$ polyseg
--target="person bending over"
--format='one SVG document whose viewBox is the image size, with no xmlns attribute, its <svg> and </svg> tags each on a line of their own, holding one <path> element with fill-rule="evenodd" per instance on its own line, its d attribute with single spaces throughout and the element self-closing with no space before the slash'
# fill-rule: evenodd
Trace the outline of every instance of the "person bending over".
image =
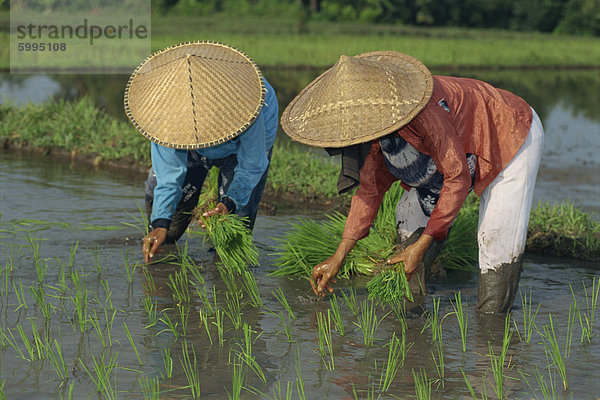
<svg viewBox="0 0 600 400">
<path fill-rule="evenodd" d="M 214 42 L 193 42 L 173 46 L 155 53 L 138 66 L 130 77 L 125 93 L 125 110 L 133 125 L 150 140 L 152 165 L 145 183 L 145 203 L 151 226 L 149 234 L 143 238 L 144 261 L 149 262 L 163 243 L 173 243 L 181 237 L 192 219 L 191 212 L 196 205 L 207 173 L 214 166 L 219 168 L 218 185 L 218 203 L 214 208 L 204 213 L 204 216 L 233 213 L 248 218 L 248 229 L 253 228 L 258 208 L 265 186 L 278 124 L 278 103 L 274 90 L 262 75 L 258 67 L 247 55 L 228 45 Z"/>
<path fill-rule="evenodd" d="M 484 313 L 505 313 L 510 309 L 518 286 L 534 187 L 543 145 L 543 128 L 534 110 L 518 96 L 478 80 L 445 76 L 433 76 L 419 60 L 404 54 L 390 51 L 376 51 L 351 57 L 342 56 L 336 64 L 313 81 L 285 108 L 281 121 L 284 131 L 293 139 L 306 144 L 327 148 L 330 154 L 341 154 L 342 167 L 337 190 L 343 192 L 360 185 L 352 200 L 341 242 L 333 256 L 313 267 L 313 291 L 320 296 L 333 291 L 331 284 L 348 254 L 359 240 L 367 236 L 385 193 L 394 181 L 399 180 L 406 190 L 397 206 L 397 226 L 400 239 L 417 236 L 416 241 L 390 257 L 387 262 L 391 264 L 403 261 L 407 279 L 417 272 L 424 258 L 433 259 L 427 253 L 444 239 L 468 194 L 472 189 L 480 198 L 478 233 L 479 255 L 479 283 L 477 311 Z"/>
</svg>

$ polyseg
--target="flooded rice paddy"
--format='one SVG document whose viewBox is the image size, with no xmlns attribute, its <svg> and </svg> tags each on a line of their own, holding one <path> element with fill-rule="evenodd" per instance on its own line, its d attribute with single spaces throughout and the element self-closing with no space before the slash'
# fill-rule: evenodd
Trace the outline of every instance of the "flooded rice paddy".
<svg viewBox="0 0 600 400">
<path fill-rule="evenodd" d="M 199 235 L 188 234 L 162 255 L 179 255 L 146 267 L 141 259 L 143 176 L 71 164 L 40 156 L 0 153 L 0 386 L 6 399 L 126 398 L 139 399 L 227 398 L 260 399 L 413 399 L 505 398 L 510 399 L 600 399 L 600 314 L 595 309 L 600 267 L 594 263 L 526 254 L 520 288 L 507 329 L 504 319 L 476 315 L 477 278 L 474 274 L 453 272 L 444 281 L 431 283 L 425 302 L 402 309 L 376 306 L 367 301 L 364 278 L 337 282 L 335 299 L 316 300 L 305 279 L 273 277 L 267 273 L 276 267 L 272 254 L 277 238 L 283 236 L 297 217 L 317 218 L 314 212 L 293 206 L 279 208 L 275 215 L 259 215 L 253 236 L 260 252 L 260 265 L 251 269 L 259 297 L 239 280 L 236 287 L 227 286 L 218 271 L 210 247 Z M 521 84 L 507 75 L 482 76 L 531 99 L 546 128 L 546 145 L 534 202 L 572 200 L 590 213 L 600 211 L 599 161 L 594 155 L 600 151 L 600 118 L 595 93 L 583 99 L 572 93 L 591 93 L 585 90 L 586 73 L 563 81 L 555 76 L 543 81 L 530 71 Z M 83 85 L 61 78 L 41 76 L 32 89 L 39 97 L 76 95 Z M 88 88 L 102 104 L 120 102 L 119 81 L 110 93 L 100 92 L 102 78 L 91 78 Z M 290 72 L 271 71 L 282 103 L 297 89 L 282 86 Z M 0 86 L 4 94 L 34 84 L 25 79 L 9 83 L 5 75 Z M 528 83 L 544 92 L 531 97 Z M 311 76 L 297 76 L 294 80 L 306 84 Z"/>
<path fill-rule="evenodd" d="M 148 266 L 142 264 L 140 244 L 144 226 L 139 222 L 143 178 L 52 161 L 48 158 L 2 154 L 1 297 L 0 379 L 7 399 L 88 398 L 239 398 L 297 398 L 315 399 L 392 398 L 470 398 L 465 375 L 478 397 L 495 398 L 500 386 L 503 398 L 518 399 L 543 398 L 540 387 L 553 385 L 557 398 L 594 399 L 600 391 L 600 327 L 598 314 L 590 324 L 591 338 L 586 337 L 586 318 L 591 319 L 592 283 L 599 284 L 597 264 L 527 255 L 520 287 L 528 305 L 517 298 L 509 325 L 510 340 L 504 340 L 504 318 L 484 318 L 474 313 L 477 291 L 475 275 L 452 273 L 446 281 L 430 283 L 430 293 L 421 307 L 409 307 L 404 316 L 390 308 L 374 307 L 366 299 L 365 280 L 339 281 L 336 299 L 343 329 L 335 322 L 332 299 L 317 302 L 305 279 L 274 278 L 267 274 L 274 266 L 270 252 L 296 216 L 294 210 L 281 210 L 277 216 L 259 215 L 254 237 L 261 254 L 260 266 L 252 269 L 263 306 L 257 305 L 242 288 L 239 297 L 225 285 L 215 267 L 213 254 L 199 236 L 187 235 L 178 243 L 202 276 L 204 283 L 190 274 L 187 286 L 175 282 L 186 261 L 181 258 Z M 460 292 L 466 322 L 465 349 L 455 309 Z M 568 391 L 563 392 L 563 381 L 551 353 L 552 342 L 557 346 L 558 358 L 563 360 Z M 430 397 L 417 397 L 415 383 L 425 376 L 430 385 Z M 494 372 L 493 364 L 503 355 L 503 370 Z M 389 360 L 390 348 L 395 348 L 396 371 Z M 532 326 L 527 311 L 538 312 Z M 318 315 L 329 316 L 332 322 L 324 324 Z M 501 374 L 501 384 L 494 380 L 494 373 Z"/>
</svg>

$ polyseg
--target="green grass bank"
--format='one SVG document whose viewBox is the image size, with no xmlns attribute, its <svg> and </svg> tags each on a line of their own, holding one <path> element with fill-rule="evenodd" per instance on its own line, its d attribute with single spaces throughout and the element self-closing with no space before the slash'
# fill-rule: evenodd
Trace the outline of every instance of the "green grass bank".
<svg viewBox="0 0 600 400">
<path fill-rule="evenodd" d="M 297 33 L 297 21 L 292 18 L 268 18 L 234 17 L 226 15 L 217 15 L 209 17 L 172 16 L 152 16 L 152 52 L 183 41 L 206 40 L 221 41 L 239 48 L 252 57 L 260 66 L 293 67 L 312 67 L 323 68 L 333 64 L 341 54 L 352 55 L 374 50 L 393 50 L 406 53 L 418 58 L 431 68 L 462 68 L 467 67 L 490 68 L 519 68 L 538 67 L 561 68 L 600 68 L 600 38 L 591 37 L 460 28 L 425 28 L 396 25 L 376 25 L 352 23 L 331 23 L 319 21 L 309 21 L 304 34 Z M 1 12 L 0 20 L 0 69 L 8 69 L 10 65 L 8 28 L 9 24 L 9 12 Z"/>
<path fill-rule="evenodd" d="M 60 153 L 98 165 L 114 165 L 144 171 L 150 165 L 149 142 L 128 123 L 107 115 L 87 97 L 75 102 L 51 101 L 38 105 L 29 104 L 20 108 L 10 104 L 0 105 L 0 150 L 7 151 L 11 149 L 34 149 L 45 154 Z M 348 204 L 349 195 L 338 197 L 335 190 L 339 168 L 335 160 L 324 157 L 288 142 L 276 142 L 267 187 L 267 194 L 296 201 L 313 201 L 319 204 Z M 548 254 L 594 260 L 600 259 L 600 221 L 569 203 L 555 205 L 541 204 L 532 212 L 527 249 Z"/>
</svg>

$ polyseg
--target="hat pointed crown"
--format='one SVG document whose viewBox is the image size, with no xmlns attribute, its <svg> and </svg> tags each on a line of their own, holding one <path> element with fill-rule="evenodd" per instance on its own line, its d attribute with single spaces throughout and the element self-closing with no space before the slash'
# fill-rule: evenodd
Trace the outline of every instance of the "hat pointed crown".
<svg viewBox="0 0 600 400">
<path fill-rule="evenodd" d="M 407 124 L 425 105 L 431 96 L 432 86 L 431 74 L 425 66 L 412 57 L 396 52 L 371 52 L 352 57 L 342 55 L 336 64 L 313 81 L 290 103 L 283 113 L 281 123 L 286 133 L 295 140 L 307 144 L 322 147 L 342 147 L 365 142 L 392 132 Z"/>
</svg>

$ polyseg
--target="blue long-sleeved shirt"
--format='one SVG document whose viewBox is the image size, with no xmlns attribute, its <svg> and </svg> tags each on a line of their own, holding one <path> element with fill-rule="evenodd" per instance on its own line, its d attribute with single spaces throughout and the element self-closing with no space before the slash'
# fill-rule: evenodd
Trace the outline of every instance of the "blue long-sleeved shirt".
<svg viewBox="0 0 600 400">
<path fill-rule="evenodd" d="M 234 170 L 234 177 L 226 194 L 235 204 L 237 211 L 246 205 L 253 190 L 269 166 L 269 161 L 267 157 L 267 150 L 271 148 L 275 140 L 278 123 L 278 103 L 274 90 L 265 78 L 266 93 L 264 105 L 259 115 L 252 125 L 244 132 L 235 138 L 219 145 L 191 151 L 195 151 L 211 160 L 221 159 L 233 154 L 237 155 L 237 164 Z M 157 179 L 157 184 L 154 190 L 154 198 L 151 218 L 152 222 L 161 219 L 172 220 L 176 208 L 182 197 L 182 187 L 187 171 L 188 150 L 174 149 L 151 142 L 151 155 L 153 168 Z"/>
</svg>

